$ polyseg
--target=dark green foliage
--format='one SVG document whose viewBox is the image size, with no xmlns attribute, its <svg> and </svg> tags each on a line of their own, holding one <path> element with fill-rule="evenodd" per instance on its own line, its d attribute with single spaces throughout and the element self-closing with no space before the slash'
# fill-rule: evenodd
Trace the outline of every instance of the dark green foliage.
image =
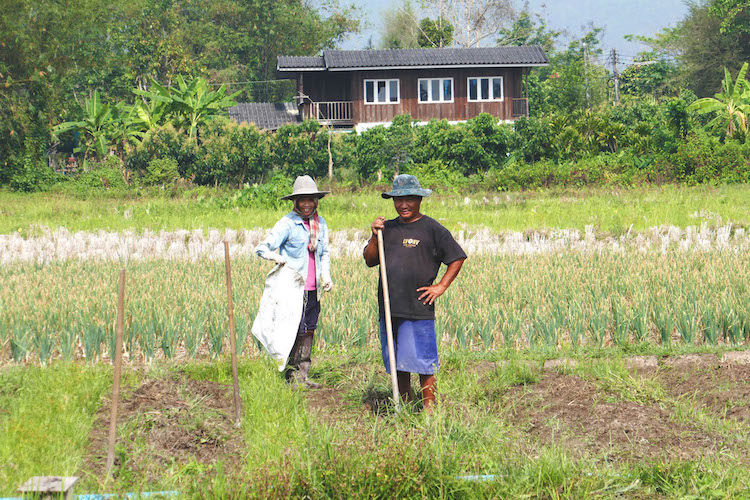
<svg viewBox="0 0 750 500">
<path fill-rule="evenodd" d="M 45 190 L 55 181 L 55 172 L 48 166 L 44 138 L 37 136 L 27 136 L 20 154 L 10 156 L 6 165 L 10 188 L 16 191 L 32 192 Z"/>
<path fill-rule="evenodd" d="M 289 194 L 292 190 L 293 179 L 278 172 L 276 172 L 265 182 L 261 184 L 246 185 L 233 196 L 231 200 L 231 205 L 238 207 L 252 207 L 257 206 L 273 208 L 278 208 L 288 205 L 289 201 L 280 199 Z"/>
<path fill-rule="evenodd" d="M 357 11 L 350 7 L 340 7 L 335 0 L 320 6 L 297 0 L 230 0 L 206 3 L 200 0 L 113 0 L 105 4 L 91 0 L 72 0 L 64 2 L 40 2 L 36 0 L 9 0 L 3 3 L 0 18 L 0 83 L 0 185 L 9 185 L 12 177 L 14 189 L 39 189 L 47 184 L 46 172 L 38 167 L 35 151 L 25 151 L 27 136 L 42 137 L 42 147 L 47 148 L 56 143 L 50 132 L 52 127 L 63 122 L 79 121 L 84 117 L 79 105 L 97 92 L 103 102 L 125 115 L 129 107 L 116 108 L 122 100 L 132 104 L 134 87 L 145 91 L 154 79 L 166 86 L 176 86 L 180 78 L 190 81 L 202 76 L 211 84 L 227 82 L 252 82 L 232 85 L 226 93 L 242 92 L 239 101 L 288 100 L 294 93 L 293 85 L 254 83 L 275 78 L 276 57 L 280 54 L 313 55 L 336 46 L 346 35 L 358 29 Z M 108 148 L 119 150 L 128 127 L 107 127 Z M 150 158 L 146 158 L 138 168 L 143 171 Z M 89 140 L 83 145 L 92 146 L 96 142 Z M 72 137 L 60 137 L 65 141 L 72 141 Z M 100 160 L 107 154 L 95 154 Z"/>
<path fill-rule="evenodd" d="M 187 178 L 194 174 L 198 177 L 199 172 L 197 172 L 199 153 L 197 141 L 175 130 L 170 124 L 147 132 L 140 144 L 133 148 L 126 154 L 125 162 L 127 169 L 144 175 L 150 162 L 155 159 L 166 158 L 173 158 L 177 163 L 179 171 L 181 177 Z"/>
<path fill-rule="evenodd" d="M 620 81 L 620 91 L 623 96 L 629 95 L 641 98 L 653 96 L 653 97 L 672 96 L 678 90 L 674 85 L 680 69 L 676 64 L 660 58 L 654 51 L 640 54 L 639 60 L 632 65 L 628 66 L 622 71 Z"/>
<path fill-rule="evenodd" d="M 675 180 L 695 184 L 718 182 L 726 182 L 733 183 L 750 181 L 750 145 L 731 140 L 723 143 L 718 139 L 703 132 L 696 132 L 690 134 L 685 141 L 680 143 L 675 154 L 667 156 L 661 162 L 665 171 Z"/>
<path fill-rule="evenodd" d="M 690 97 L 662 101 L 646 100 L 618 107 L 518 119 L 512 126 L 499 123 L 491 115 L 481 115 L 465 123 L 454 125 L 435 120 L 423 125 L 415 125 L 409 116 L 398 116 L 390 127 L 374 127 L 360 134 L 332 133 L 330 138 L 334 180 L 355 188 L 365 182 L 388 182 L 397 173 L 413 173 L 436 185 L 460 188 L 481 187 L 508 190 L 617 184 L 634 185 L 646 182 L 681 182 L 694 183 L 744 182 L 747 178 L 750 145 L 746 145 L 743 138 L 719 138 L 696 129 L 692 115 L 685 109 Z M 234 204 L 245 206 L 266 198 L 264 183 L 277 174 L 289 181 L 299 175 L 307 174 L 319 179 L 328 175 L 328 129 L 314 122 L 284 126 L 276 132 L 262 132 L 251 126 L 217 121 L 199 130 L 202 143 L 198 144 L 168 127 L 154 130 L 124 158 L 128 168 L 143 176 L 150 161 L 160 158 L 173 158 L 179 166 L 180 176 L 198 184 L 247 186 Z"/>
<path fill-rule="evenodd" d="M 125 181 L 122 163 L 117 156 L 110 156 L 101 163 L 90 163 L 91 169 L 79 175 L 75 181 L 76 187 L 84 190 L 89 189 L 112 189 L 122 191 L 126 189 L 127 185 Z"/>
<path fill-rule="evenodd" d="M 501 46 L 540 46 L 549 54 L 553 53 L 555 42 L 562 33 L 557 31 L 548 30 L 546 22 L 539 14 L 532 14 L 527 3 L 517 17 L 509 29 L 502 29 L 498 34 L 497 44 Z"/>
<path fill-rule="evenodd" d="M 750 58 L 750 10 L 746 0 L 704 0 L 688 3 L 688 15 L 675 27 L 666 29 L 653 38 L 639 39 L 651 46 L 656 52 L 672 56 L 676 53 L 680 71 L 670 78 L 670 83 L 680 87 L 688 88 L 700 97 L 709 97 L 720 91 L 724 67 L 737 69 Z"/>
<path fill-rule="evenodd" d="M 220 183 L 240 186 L 247 182 L 255 182 L 263 177 L 273 165 L 268 135 L 253 126 L 242 126 L 228 121 L 216 121 L 202 131 L 202 140 L 200 148 L 201 156 L 193 170 L 195 177 L 195 182 L 201 184 L 211 184 Z"/>
<path fill-rule="evenodd" d="M 275 133 L 268 136 L 274 165 L 287 175 L 294 177 L 301 175 L 310 175 L 315 178 L 327 175 L 328 169 L 328 129 L 323 127 L 316 121 L 307 121 L 299 125 L 285 125 L 279 128 Z"/>
<path fill-rule="evenodd" d="M 147 167 L 146 172 L 142 180 L 144 186 L 169 186 L 175 183 L 180 177 L 177 161 L 172 158 L 167 157 L 155 159 L 150 161 Z"/>
<path fill-rule="evenodd" d="M 453 40 L 454 26 L 445 19 L 439 18 L 435 20 L 425 18 L 420 21 L 419 27 L 418 44 L 420 48 L 434 48 L 447 47 L 451 45 Z"/>
</svg>

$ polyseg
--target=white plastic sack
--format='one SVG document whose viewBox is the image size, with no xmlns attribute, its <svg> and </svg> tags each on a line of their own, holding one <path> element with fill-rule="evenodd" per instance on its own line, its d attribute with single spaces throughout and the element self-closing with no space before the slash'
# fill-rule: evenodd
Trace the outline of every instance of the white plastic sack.
<svg viewBox="0 0 750 500">
<path fill-rule="evenodd" d="M 287 265 L 277 266 L 267 275 L 264 291 L 261 298 L 259 310 L 252 327 L 252 333 L 264 347 L 268 353 L 278 364 L 279 371 L 283 371 L 290 353 L 293 347 L 302 314 L 305 280 L 299 273 Z"/>
</svg>

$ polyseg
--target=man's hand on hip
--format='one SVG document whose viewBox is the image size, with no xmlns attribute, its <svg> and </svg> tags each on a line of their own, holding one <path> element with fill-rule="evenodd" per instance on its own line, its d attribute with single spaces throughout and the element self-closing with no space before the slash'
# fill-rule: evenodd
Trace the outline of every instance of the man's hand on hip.
<svg viewBox="0 0 750 500">
<path fill-rule="evenodd" d="M 446 291 L 447 287 L 443 286 L 442 284 L 438 283 L 430 286 L 418 288 L 416 292 L 424 292 L 419 296 L 419 300 L 426 305 L 430 305 L 434 304 L 435 300 L 439 297 Z"/>
</svg>

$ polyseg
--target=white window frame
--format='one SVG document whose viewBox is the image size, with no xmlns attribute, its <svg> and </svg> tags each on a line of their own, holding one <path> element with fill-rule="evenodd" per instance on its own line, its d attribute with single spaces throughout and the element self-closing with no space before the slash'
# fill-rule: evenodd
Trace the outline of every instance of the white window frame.
<svg viewBox="0 0 750 500">
<path fill-rule="evenodd" d="M 467 86 L 466 90 L 467 94 L 467 101 L 472 102 L 500 102 L 504 101 L 504 76 L 483 76 L 479 77 L 467 77 Z M 488 80 L 488 84 L 490 96 L 490 99 L 481 99 L 481 80 L 484 79 Z M 501 79 L 501 93 L 500 97 L 494 96 L 494 88 L 491 81 L 495 79 Z M 471 80 L 477 80 L 477 98 L 473 100 L 470 96 L 470 84 Z"/>
<path fill-rule="evenodd" d="M 436 78 L 418 78 L 417 85 L 417 100 L 419 104 L 442 103 L 453 103 L 455 98 L 455 83 L 453 77 L 440 77 Z M 425 101 L 421 100 L 420 85 L 422 81 L 432 82 L 434 80 L 440 81 L 440 95 L 441 99 L 435 100 L 432 95 L 432 87 L 431 83 L 428 83 L 428 100 Z M 451 83 L 451 100 L 442 100 L 443 82 L 448 79 Z"/>
<path fill-rule="evenodd" d="M 400 79 L 365 79 L 363 85 L 363 102 L 367 105 L 386 105 L 390 104 L 392 105 L 400 103 Z M 378 82 L 385 82 L 386 96 L 384 102 L 377 101 L 369 102 L 367 100 L 367 82 L 373 82 L 373 88 L 374 92 L 373 97 L 377 100 L 377 86 Z M 397 85 L 397 99 L 391 102 L 390 83 L 395 81 Z"/>
</svg>

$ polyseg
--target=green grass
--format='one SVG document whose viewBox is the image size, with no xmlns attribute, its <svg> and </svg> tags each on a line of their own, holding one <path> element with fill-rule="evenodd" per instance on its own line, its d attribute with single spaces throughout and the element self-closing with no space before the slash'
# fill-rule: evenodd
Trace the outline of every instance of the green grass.
<svg viewBox="0 0 750 500">
<path fill-rule="evenodd" d="M 611 463 L 607 450 L 580 455 L 558 444 L 540 442 L 509 421 L 512 406 L 523 401 L 524 394 L 542 380 L 537 363 L 527 355 L 496 353 L 492 361 L 505 361 L 486 371 L 481 357 L 462 351 L 446 351 L 439 379 L 439 405 L 431 415 L 387 411 L 377 416 L 366 409 L 364 398 L 373 393 L 388 397 L 388 381 L 376 352 L 366 350 L 345 354 L 314 354 L 313 376 L 344 397 L 322 412 L 309 410 L 304 393 L 289 389 L 267 358 L 241 358 L 239 374 L 243 405 L 241 469 L 238 476 L 227 472 L 221 458 L 208 467 L 191 460 L 160 466 L 158 457 L 139 457 L 142 469 L 131 469 L 127 454 L 122 447 L 114 482 L 88 476 L 76 493 L 147 491 L 177 489 L 194 498 L 510 498 L 726 498 L 742 496 L 750 485 L 740 458 L 747 450 L 747 424 L 715 425 L 697 418 L 700 402 L 666 397 L 656 382 L 631 379 L 618 358 L 581 364 L 571 372 L 609 394 L 644 405 L 657 405 L 677 419 L 724 437 L 729 448 L 719 455 L 693 460 L 642 460 Z M 13 367 L 0 373 L 0 482 L 0 494 L 13 494 L 16 486 L 33 474 L 79 474 L 94 415 L 109 388 L 111 369 L 57 362 L 47 367 Z M 125 372 L 130 381 L 180 376 L 230 385 L 230 365 L 224 357 L 212 362 L 164 363 Z M 119 423 L 118 440 L 133 440 L 132 453 L 152 454 L 144 441 L 151 418 L 161 418 L 145 410 L 134 420 Z M 199 395 L 184 395 L 198 426 L 204 412 Z M 143 466 L 160 478 L 144 481 Z M 490 480 L 466 479 L 489 474 Z"/>
<path fill-rule="evenodd" d="M 453 230 L 462 225 L 488 227 L 496 231 L 559 228 L 576 228 L 580 230 L 592 224 L 598 233 L 617 234 L 667 224 L 683 227 L 707 222 L 713 226 L 719 219 L 750 227 L 750 185 L 685 187 L 668 185 L 661 187 L 652 186 L 630 189 L 615 188 L 511 193 L 497 192 L 458 194 L 438 191 L 424 202 L 423 212 L 442 221 Z M 225 199 L 231 194 L 226 191 L 218 191 L 215 197 L 209 188 L 171 198 L 150 194 L 129 198 L 104 194 L 83 199 L 59 193 L 18 194 L 0 190 L 0 234 L 12 233 L 33 234 L 38 226 L 65 227 L 71 230 L 157 230 L 271 227 L 288 209 L 246 208 L 225 208 L 211 197 Z M 321 200 L 320 209 L 332 229 L 366 228 L 377 215 L 395 216 L 392 204 L 370 189 L 354 194 L 334 189 L 334 194 Z"/>
<path fill-rule="evenodd" d="M 12 495 L 23 482 L 35 475 L 54 475 L 67 476 L 76 475 L 88 450 L 89 436 L 102 397 L 111 388 L 111 368 L 103 366 L 87 366 L 71 363 L 61 363 L 46 367 L 4 367 L 0 373 L 0 494 Z"/>
</svg>

